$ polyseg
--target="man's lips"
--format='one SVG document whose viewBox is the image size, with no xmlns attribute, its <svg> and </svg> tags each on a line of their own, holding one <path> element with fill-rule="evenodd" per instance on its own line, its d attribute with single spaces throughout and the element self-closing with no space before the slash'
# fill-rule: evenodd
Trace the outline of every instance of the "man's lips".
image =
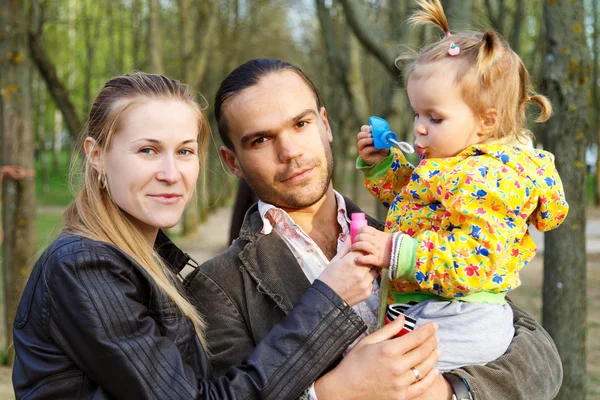
<svg viewBox="0 0 600 400">
<path fill-rule="evenodd" d="M 309 168 L 304 168 L 300 170 L 293 172 L 292 174 L 285 178 L 280 181 L 282 182 L 286 182 L 286 183 L 298 181 L 303 179 L 309 175 L 313 169 L 313 167 Z"/>
</svg>

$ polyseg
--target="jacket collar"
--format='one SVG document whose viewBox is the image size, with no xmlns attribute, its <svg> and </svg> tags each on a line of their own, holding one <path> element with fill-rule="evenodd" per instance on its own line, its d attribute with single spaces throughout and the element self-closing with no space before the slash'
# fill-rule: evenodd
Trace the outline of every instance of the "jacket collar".
<svg viewBox="0 0 600 400">
<path fill-rule="evenodd" d="M 294 306 L 310 287 L 310 283 L 302 271 L 295 257 L 278 233 L 274 231 L 267 235 L 261 233 L 263 225 L 257 204 L 255 204 L 247 211 L 238 240 L 246 242 L 238 257 L 246 270 L 256 283 L 260 292 L 264 293 L 270 297 L 285 314 L 289 313 Z M 347 213 L 362 212 L 358 206 L 345 196 Z M 367 216 L 369 225 L 382 230 L 384 225 L 379 221 Z"/>
<path fill-rule="evenodd" d="M 162 230 L 159 230 L 154 246 L 155 250 L 158 254 L 167 264 L 185 286 L 187 287 L 196 274 L 199 266 L 189 255 L 177 247 L 167 236 Z"/>
</svg>

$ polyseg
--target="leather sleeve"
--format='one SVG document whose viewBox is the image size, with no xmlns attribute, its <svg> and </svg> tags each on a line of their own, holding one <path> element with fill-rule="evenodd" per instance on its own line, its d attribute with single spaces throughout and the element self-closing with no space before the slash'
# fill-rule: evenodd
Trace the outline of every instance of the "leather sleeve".
<svg viewBox="0 0 600 400">
<path fill-rule="evenodd" d="M 141 301 L 145 277 L 109 255 L 83 250 L 58 260 L 48 281 L 51 307 L 49 321 L 51 334 L 59 345 L 77 365 L 115 399 L 145 398 L 150 399 L 225 399 L 246 398 L 277 399 L 297 397 L 361 332 L 346 315 L 348 308 L 331 289 L 320 281 L 315 282 L 291 313 L 258 344 L 245 364 L 230 368 L 225 376 L 207 380 L 196 376 L 190 366 L 185 364 L 177 347 L 169 338 L 161 336 L 159 327 Z"/>
<path fill-rule="evenodd" d="M 473 393 L 475 400 L 501 400 L 510 399 L 545 400 L 554 398 L 560 389 L 563 377 L 561 360 L 554 342 L 546 331 L 539 325 L 535 319 L 509 301 L 514 313 L 514 321 L 515 335 L 511 344 L 505 354 L 498 359 L 483 366 L 472 366 L 451 371 L 466 379 Z"/>
</svg>

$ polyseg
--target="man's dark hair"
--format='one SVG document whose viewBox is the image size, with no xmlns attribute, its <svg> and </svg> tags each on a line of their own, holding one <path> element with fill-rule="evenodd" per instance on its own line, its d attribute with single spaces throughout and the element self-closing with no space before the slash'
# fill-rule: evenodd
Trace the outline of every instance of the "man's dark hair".
<svg viewBox="0 0 600 400">
<path fill-rule="evenodd" d="M 314 94 L 317 105 L 317 112 L 324 104 L 322 98 L 315 85 L 305 74 L 299 67 L 290 63 L 274 59 L 255 59 L 246 62 L 235 69 L 223 80 L 215 96 L 214 113 L 220 136 L 223 142 L 228 148 L 233 149 L 233 145 L 230 139 L 226 120 L 223 114 L 223 107 L 226 101 L 235 96 L 240 92 L 249 87 L 256 85 L 262 77 L 268 74 L 283 71 L 291 71 L 295 73 L 304 80 Z"/>
</svg>

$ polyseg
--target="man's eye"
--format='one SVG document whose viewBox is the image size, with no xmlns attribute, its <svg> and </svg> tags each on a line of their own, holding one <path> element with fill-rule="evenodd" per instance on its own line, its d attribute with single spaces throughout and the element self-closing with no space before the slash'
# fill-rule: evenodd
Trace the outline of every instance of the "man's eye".
<svg viewBox="0 0 600 400">
<path fill-rule="evenodd" d="M 308 121 L 299 121 L 296 125 L 297 128 L 302 128 L 306 126 L 307 124 L 308 126 Z"/>
<path fill-rule="evenodd" d="M 252 145 L 258 145 L 263 143 L 268 139 L 265 137 L 261 137 L 256 139 L 252 142 Z"/>
</svg>

